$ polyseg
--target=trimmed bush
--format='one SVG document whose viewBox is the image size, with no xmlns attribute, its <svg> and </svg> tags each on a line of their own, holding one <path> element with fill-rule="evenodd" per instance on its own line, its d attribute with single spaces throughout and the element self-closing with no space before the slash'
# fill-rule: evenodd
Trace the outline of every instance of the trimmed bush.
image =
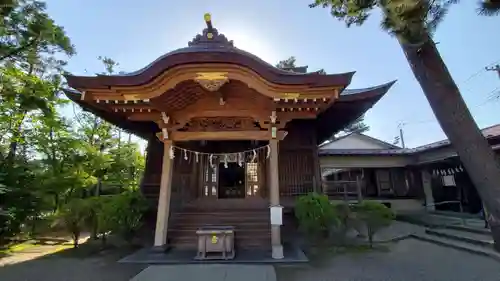
<svg viewBox="0 0 500 281">
<path fill-rule="evenodd" d="M 325 238 L 329 236 L 330 230 L 333 226 L 337 225 L 339 221 L 333 205 L 330 202 L 327 196 L 316 193 L 309 193 L 309 195 L 298 197 L 295 209 L 295 214 L 298 220 L 300 228 L 309 235 L 320 238 Z"/>
<path fill-rule="evenodd" d="M 357 204 L 352 207 L 353 210 L 356 214 L 356 219 L 360 221 L 365 225 L 370 246 L 373 247 L 373 237 L 376 232 L 381 229 L 390 225 L 395 217 L 391 209 L 382 204 L 378 202 L 368 201 L 364 201 L 361 203 Z"/>
</svg>

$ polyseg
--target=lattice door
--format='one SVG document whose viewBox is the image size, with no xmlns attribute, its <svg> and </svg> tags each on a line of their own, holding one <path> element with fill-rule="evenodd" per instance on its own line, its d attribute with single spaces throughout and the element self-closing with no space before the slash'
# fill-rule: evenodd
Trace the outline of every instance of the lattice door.
<svg viewBox="0 0 500 281">
<path fill-rule="evenodd" d="M 202 181 L 202 185 L 201 196 L 204 197 L 216 197 L 219 195 L 217 194 L 218 188 L 218 165 L 214 164 L 215 165 L 211 166 L 210 163 L 203 163 L 202 168 L 203 168 Z"/>
</svg>

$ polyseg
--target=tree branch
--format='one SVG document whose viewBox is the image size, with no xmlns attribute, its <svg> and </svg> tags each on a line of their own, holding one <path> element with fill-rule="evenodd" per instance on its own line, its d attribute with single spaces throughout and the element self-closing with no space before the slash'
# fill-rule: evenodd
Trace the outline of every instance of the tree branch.
<svg viewBox="0 0 500 281">
<path fill-rule="evenodd" d="M 38 40 L 38 37 L 35 37 L 26 44 L 19 47 L 4 55 L 0 56 L 0 62 L 2 62 L 4 60 L 14 56 L 28 49 L 34 45 L 35 45 Z"/>
</svg>

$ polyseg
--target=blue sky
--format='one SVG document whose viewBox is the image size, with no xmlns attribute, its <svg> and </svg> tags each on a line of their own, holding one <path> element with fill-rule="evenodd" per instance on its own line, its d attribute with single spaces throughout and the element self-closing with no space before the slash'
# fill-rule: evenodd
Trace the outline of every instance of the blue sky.
<svg viewBox="0 0 500 281">
<path fill-rule="evenodd" d="M 210 11 L 215 27 L 235 42 L 237 47 L 253 53 L 273 64 L 292 55 L 297 57 L 298 64 L 308 65 L 310 71 L 323 68 L 329 73 L 357 71 L 350 88 L 368 87 L 397 79 L 397 83 L 387 95 L 369 111 L 365 120 L 371 127 L 369 135 L 391 142 L 398 133 L 398 123 L 404 122 L 405 139 L 407 146 L 413 147 L 445 138 L 396 40 L 379 29 L 380 15 L 377 10 L 362 27 L 346 28 L 345 24 L 332 18 L 326 9 L 310 9 L 306 6 L 313 1 L 257 0 L 252 1 L 204 0 L 169 1 L 155 0 L 134 1 L 130 0 L 74 0 L 68 1 L 48 0 L 48 11 L 58 24 L 64 26 L 77 49 L 78 54 L 69 60 L 68 70 L 76 74 L 90 74 L 103 71 L 101 63 L 97 60 L 97 56 L 108 56 L 120 63 L 118 70 L 128 72 L 140 69 L 168 51 L 183 47 L 204 28 L 203 14 Z M 500 123 L 500 115 L 495 114 L 500 108 L 500 103 L 495 99 L 489 99 L 492 94 L 500 91 L 500 77 L 493 72 L 484 71 L 484 67 L 500 60 L 500 39 L 498 32 L 500 17 L 485 18 L 476 15 L 476 1 L 464 1 L 454 6 L 435 36 L 440 51 L 480 127 Z"/>
</svg>

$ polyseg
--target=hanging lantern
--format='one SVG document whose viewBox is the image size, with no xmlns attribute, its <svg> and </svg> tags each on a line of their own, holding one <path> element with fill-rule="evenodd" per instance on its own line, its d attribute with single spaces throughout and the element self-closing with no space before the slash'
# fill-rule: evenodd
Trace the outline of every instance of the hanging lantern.
<svg viewBox="0 0 500 281">
<path fill-rule="evenodd" d="M 188 150 L 184 149 L 184 160 L 188 161 L 186 160 L 188 160 L 187 151 Z"/>
<path fill-rule="evenodd" d="M 224 159 L 224 168 L 226 168 L 227 170 L 228 166 L 228 155 L 227 154 L 223 155 L 225 156 Z"/>
<path fill-rule="evenodd" d="M 199 152 L 195 152 L 195 160 L 197 164 L 199 160 Z"/>
</svg>

